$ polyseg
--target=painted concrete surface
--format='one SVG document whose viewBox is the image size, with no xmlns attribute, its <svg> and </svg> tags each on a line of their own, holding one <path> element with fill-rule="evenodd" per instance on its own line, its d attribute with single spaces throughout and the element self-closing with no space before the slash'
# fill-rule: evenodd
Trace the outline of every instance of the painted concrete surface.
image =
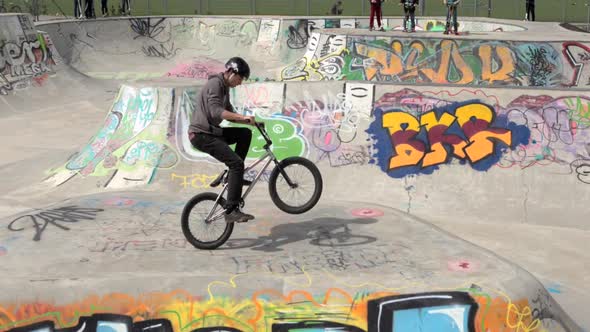
<svg viewBox="0 0 590 332">
<path fill-rule="evenodd" d="M 212 328 L 244 331 L 310 328 L 408 331 L 411 324 L 427 331 L 576 331 L 590 326 L 584 314 L 590 258 L 583 248 L 588 236 L 587 208 L 589 175 L 587 39 L 569 32 L 536 39 L 533 31 L 554 25 L 522 24 L 523 31 L 486 33 L 477 42 L 472 34 L 444 39 L 438 31 L 409 35 L 398 32 L 370 33 L 346 28 L 346 23 L 362 28 L 362 20 L 337 21 L 282 18 L 139 18 L 77 22 L 54 22 L 38 26 L 42 33 L 33 33 L 25 17 L 0 16 L 10 30 L 3 39 L 1 115 L 3 195 L 0 199 L 0 251 L 2 283 L 0 330 L 39 322 L 45 329 L 115 324 L 139 328 L 142 320 L 180 331 Z M 239 112 L 253 114 L 268 123 L 276 155 L 308 157 L 321 169 L 326 189 L 318 206 L 302 216 L 288 216 L 272 206 L 264 183 L 255 189 L 247 208 L 258 220 L 238 227 L 225 247 L 208 253 L 192 249 L 182 236 L 178 214 L 189 197 L 203 190 L 224 167 L 190 147 L 185 134 L 194 98 L 207 74 L 216 72 L 238 48 L 253 65 L 255 80 L 232 91 L 232 101 Z M 256 133 L 249 160 L 260 155 Z M 379 318 L 384 309 L 393 319 Z"/>
</svg>

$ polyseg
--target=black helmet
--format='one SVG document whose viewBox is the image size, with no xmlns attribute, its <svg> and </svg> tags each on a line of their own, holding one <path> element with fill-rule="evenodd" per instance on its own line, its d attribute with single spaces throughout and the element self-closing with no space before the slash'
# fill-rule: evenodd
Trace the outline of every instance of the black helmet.
<svg viewBox="0 0 590 332">
<path fill-rule="evenodd" d="M 225 66 L 226 70 L 230 70 L 234 73 L 239 75 L 245 79 L 248 79 L 250 75 L 250 70 L 249 66 L 245 60 L 240 57 L 231 57 L 233 58 L 229 59 Z"/>
</svg>

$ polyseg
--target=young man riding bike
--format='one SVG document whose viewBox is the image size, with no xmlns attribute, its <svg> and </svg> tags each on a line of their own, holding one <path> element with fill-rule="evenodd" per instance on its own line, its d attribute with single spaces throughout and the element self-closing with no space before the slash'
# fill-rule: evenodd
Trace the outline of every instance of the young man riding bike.
<svg viewBox="0 0 590 332">
<path fill-rule="evenodd" d="M 227 223 L 242 222 L 254 219 L 252 215 L 244 213 L 239 209 L 239 202 L 241 198 L 243 185 L 248 185 L 249 181 L 244 181 L 244 162 L 250 146 L 252 136 L 250 128 L 223 128 L 218 125 L 224 120 L 236 123 L 255 125 L 255 116 L 246 116 L 236 113 L 230 102 L 229 89 L 240 85 L 244 79 L 248 79 L 250 72 L 249 66 L 245 60 L 239 57 L 232 57 L 225 65 L 225 72 L 210 76 L 208 80 L 199 93 L 188 131 L 190 141 L 195 148 L 210 155 L 219 161 L 224 163 L 229 169 L 228 180 L 228 189 L 225 219 Z M 230 148 L 230 144 L 236 144 L 235 152 Z"/>
</svg>

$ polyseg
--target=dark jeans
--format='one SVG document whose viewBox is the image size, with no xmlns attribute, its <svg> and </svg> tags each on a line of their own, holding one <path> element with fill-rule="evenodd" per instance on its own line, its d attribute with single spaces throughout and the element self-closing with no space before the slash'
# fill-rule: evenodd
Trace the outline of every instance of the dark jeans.
<svg viewBox="0 0 590 332">
<path fill-rule="evenodd" d="M 75 0 L 74 3 L 74 14 L 75 18 L 79 18 L 82 16 L 82 12 L 84 11 L 82 3 L 83 0 Z"/>
<path fill-rule="evenodd" d="M 409 7 L 411 8 L 404 7 L 405 16 L 404 19 L 404 29 L 408 29 L 407 22 L 408 24 L 408 19 L 409 19 L 411 23 L 411 28 L 409 29 L 415 29 L 415 7 L 413 6 Z"/>
<path fill-rule="evenodd" d="M 192 145 L 197 149 L 210 155 L 219 161 L 224 163 L 229 169 L 228 182 L 228 190 L 226 208 L 230 211 L 238 205 L 242 194 L 242 190 L 244 170 L 244 162 L 250 146 L 252 135 L 251 129 L 246 128 L 223 128 L 223 135 L 221 137 L 202 133 L 196 134 L 191 140 Z M 228 146 L 235 143 L 236 145 L 235 152 Z"/>
<path fill-rule="evenodd" d="M 86 18 L 96 18 L 95 10 L 94 5 L 94 0 L 86 0 L 85 7 L 85 14 Z"/>
<path fill-rule="evenodd" d="M 381 3 L 377 2 L 379 3 L 371 3 L 370 16 L 370 28 L 374 28 L 374 18 L 376 18 L 378 26 L 379 27 L 383 26 L 382 25 L 381 19 L 382 15 Z"/>
<path fill-rule="evenodd" d="M 107 5 L 108 0 L 101 0 L 101 10 L 103 15 L 108 14 L 108 3 Z"/>
<path fill-rule="evenodd" d="M 129 0 L 122 0 L 121 5 L 121 7 L 123 14 L 130 12 L 130 5 Z"/>
<path fill-rule="evenodd" d="M 533 4 L 527 3 L 526 6 L 527 19 L 530 21 L 535 21 L 535 5 Z"/>
<path fill-rule="evenodd" d="M 447 13 L 446 30 L 449 31 L 452 25 L 455 31 L 458 31 L 457 10 L 457 5 L 451 6 L 453 5 L 448 5 L 447 8 Z"/>
</svg>

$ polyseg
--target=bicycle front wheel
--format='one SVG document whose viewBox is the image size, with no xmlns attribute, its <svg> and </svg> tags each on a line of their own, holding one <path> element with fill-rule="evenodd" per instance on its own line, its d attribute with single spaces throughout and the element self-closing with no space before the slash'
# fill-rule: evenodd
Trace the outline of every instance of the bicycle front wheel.
<svg viewBox="0 0 590 332">
<path fill-rule="evenodd" d="M 315 206 L 320 199 L 323 187 L 323 183 L 320 171 L 314 163 L 307 159 L 300 157 L 291 157 L 281 161 L 278 166 L 273 169 L 269 179 L 269 189 L 271 198 L 275 205 L 281 210 L 290 214 L 300 214 L 306 212 Z M 285 172 L 290 181 L 296 185 L 294 187 L 290 186 L 285 179 L 281 169 Z"/>
<path fill-rule="evenodd" d="M 183 210 L 181 218 L 181 225 L 183 233 L 188 242 L 198 249 L 210 250 L 215 249 L 224 244 L 229 238 L 233 230 L 234 225 L 225 223 L 224 213 L 225 200 L 222 196 L 216 204 L 218 194 L 210 193 L 202 193 L 195 196 L 186 204 Z M 205 220 L 211 214 L 210 221 Z"/>
</svg>

